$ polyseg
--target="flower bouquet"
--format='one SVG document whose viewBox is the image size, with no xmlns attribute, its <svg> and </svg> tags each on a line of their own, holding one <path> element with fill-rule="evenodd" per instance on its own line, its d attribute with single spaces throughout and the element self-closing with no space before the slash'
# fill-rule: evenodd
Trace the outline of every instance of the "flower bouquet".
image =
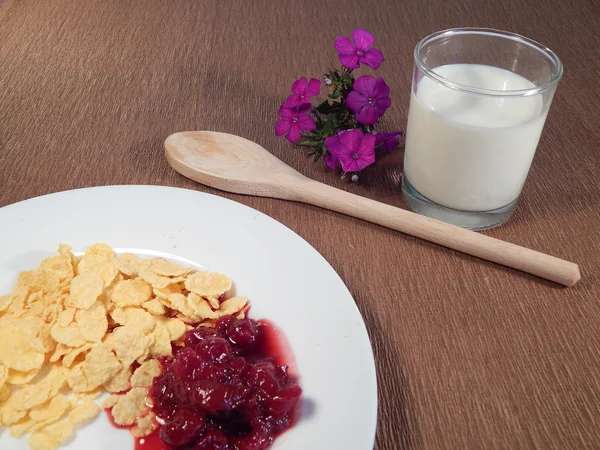
<svg viewBox="0 0 600 450">
<path fill-rule="evenodd" d="M 373 48 L 374 39 L 372 35 L 363 29 L 356 29 L 352 34 L 352 41 L 342 35 L 335 40 L 335 46 L 342 66 L 341 70 L 333 69 L 323 75 L 323 80 L 302 78 L 295 81 L 291 87 L 292 93 L 279 108 L 280 119 L 276 122 L 275 130 L 276 136 L 285 136 L 288 141 L 307 148 L 307 155 L 313 158 L 315 162 L 322 158 L 328 168 L 335 170 L 341 169 L 342 178 L 350 174 L 352 181 L 358 182 L 361 171 L 375 162 L 377 154 L 382 151 L 387 152 L 397 147 L 402 132 L 383 133 L 376 130 L 376 124 L 391 104 L 390 91 L 383 78 L 362 75 L 354 79 L 353 72 L 363 64 L 376 71 L 384 61 L 384 56 L 380 50 Z M 311 99 L 320 94 L 322 82 L 329 91 L 327 99 L 316 106 L 311 105 Z"/>
</svg>

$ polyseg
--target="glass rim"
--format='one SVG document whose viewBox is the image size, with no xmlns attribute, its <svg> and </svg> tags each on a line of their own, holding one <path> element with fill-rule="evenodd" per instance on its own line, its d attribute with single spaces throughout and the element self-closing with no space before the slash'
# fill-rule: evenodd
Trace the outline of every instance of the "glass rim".
<svg viewBox="0 0 600 450">
<path fill-rule="evenodd" d="M 549 48 L 534 40 L 518 34 L 506 31 L 490 28 L 466 27 L 452 28 L 433 33 L 420 40 L 415 47 L 414 52 L 415 63 L 428 77 L 449 88 L 463 92 L 481 94 L 490 96 L 509 97 L 521 97 L 537 95 L 555 87 L 562 77 L 563 73 L 563 65 L 557 54 Z M 420 58 L 420 51 L 425 44 L 445 36 L 459 35 L 457 34 L 473 34 L 486 35 L 515 41 L 527 45 L 544 54 L 547 58 L 553 62 L 556 67 L 556 71 L 551 80 L 534 88 L 515 90 L 496 90 L 479 88 L 459 83 L 454 82 L 434 72 L 432 68 L 427 67 Z"/>
</svg>

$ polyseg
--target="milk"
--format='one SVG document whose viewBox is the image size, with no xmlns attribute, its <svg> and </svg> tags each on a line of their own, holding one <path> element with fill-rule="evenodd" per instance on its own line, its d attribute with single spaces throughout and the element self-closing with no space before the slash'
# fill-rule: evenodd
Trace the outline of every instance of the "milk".
<svg viewBox="0 0 600 450">
<path fill-rule="evenodd" d="M 408 120 L 404 167 L 404 176 L 421 195 L 434 202 L 449 208 L 465 211 L 489 211 L 504 207 L 518 198 L 526 178 L 540 137 L 547 113 L 544 109 L 542 95 L 512 98 L 487 96 L 467 93 L 446 87 L 424 75 L 412 93 Z M 495 90 L 516 90 L 535 88 L 534 83 L 512 72 L 491 66 L 470 64 L 451 64 L 433 69 L 436 73 L 448 80 L 467 86 Z"/>
</svg>

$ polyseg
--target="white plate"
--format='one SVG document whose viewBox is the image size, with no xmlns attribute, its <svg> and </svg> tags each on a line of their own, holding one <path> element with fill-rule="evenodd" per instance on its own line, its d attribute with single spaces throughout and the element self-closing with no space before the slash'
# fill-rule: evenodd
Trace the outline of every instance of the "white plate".
<svg viewBox="0 0 600 450">
<path fill-rule="evenodd" d="M 59 243 L 68 243 L 76 251 L 82 251 L 93 243 L 104 242 L 121 251 L 126 249 L 145 254 L 157 254 L 175 259 L 183 259 L 230 276 L 234 281 L 237 294 L 249 297 L 252 305 L 251 318 L 269 318 L 283 330 L 289 341 L 296 359 L 304 400 L 301 420 L 295 426 L 276 440 L 272 450 L 368 450 L 373 448 L 377 409 L 376 375 L 371 346 L 360 314 L 347 288 L 326 260 L 304 240 L 280 223 L 257 211 L 227 199 L 195 191 L 165 187 L 141 186 L 113 186 L 83 189 L 47 195 L 0 208 L 0 294 L 9 293 L 19 271 L 35 268 L 42 259 L 55 253 Z M 103 414 L 92 423 L 78 430 L 75 438 L 65 448 L 70 450 L 133 449 L 133 440 L 127 431 L 114 429 Z M 4 428 L 0 436 L 0 449 L 27 450 L 26 439 L 12 439 Z"/>
</svg>

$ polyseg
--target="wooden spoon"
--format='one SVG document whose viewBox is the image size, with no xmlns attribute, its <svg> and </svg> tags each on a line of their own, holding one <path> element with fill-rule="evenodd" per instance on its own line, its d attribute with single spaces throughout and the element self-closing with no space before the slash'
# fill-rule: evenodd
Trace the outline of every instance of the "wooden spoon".
<svg viewBox="0 0 600 450">
<path fill-rule="evenodd" d="M 578 265 L 555 257 L 509 243 L 395 207 L 346 192 L 310 179 L 302 175 L 278 159 L 258 144 L 237 136 L 218 132 L 200 131 L 174 133 L 165 140 L 166 159 L 174 169 L 186 177 L 214 188 L 235 193 L 284 199 L 306 203 L 332 210 L 368 221 L 477 257 L 513 268 L 568 286 L 575 284 L 581 278 Z"/>
</svg>

